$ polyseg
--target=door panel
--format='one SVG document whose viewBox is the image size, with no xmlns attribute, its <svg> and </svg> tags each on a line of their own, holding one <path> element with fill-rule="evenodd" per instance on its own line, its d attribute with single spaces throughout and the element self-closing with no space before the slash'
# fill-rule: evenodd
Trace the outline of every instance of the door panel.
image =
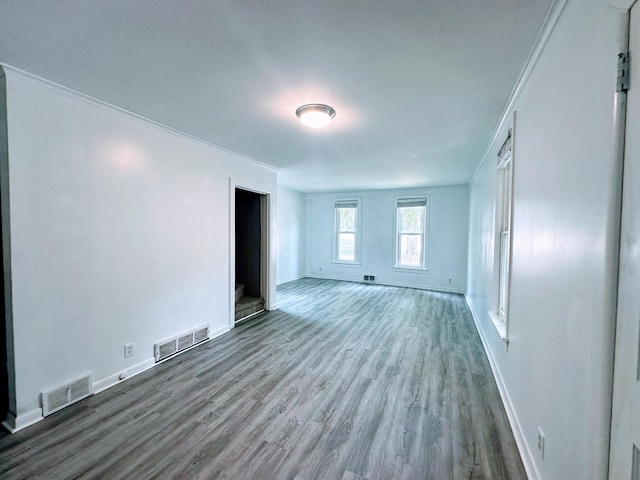
<svg viewBox="0 0 640 480">
<path fill-rule="evenodd" d="M 611 449 L 610 456 L 610 480 L 640 480 L 640 472 L 638 466 L 640 443 L 640 387 L 639 374 L 640 310 L 640 96 L 640 13 L 639 7 L 634 7 L 631 12 L 630 52 L 636 54 L 631 63 L 631 78 L 634 83 L 633 88 L 629 90 L 627 100 L 628 104 L 627 117 L 622 215 L 620 262 L 617 327 L 616 334 Z"/>
</svg>

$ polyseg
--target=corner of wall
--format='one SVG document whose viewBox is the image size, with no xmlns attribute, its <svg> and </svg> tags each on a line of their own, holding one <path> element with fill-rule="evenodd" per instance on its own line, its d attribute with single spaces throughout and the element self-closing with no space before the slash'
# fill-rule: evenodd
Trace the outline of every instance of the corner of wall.
<svg viewBox="0 0 640 480">
<path fill-rule="evenodd" d="M 5 328 L 7 374 L 8 378 L 8 401 L 9 415 L 15 418 L 17 410 L 15 369 L 12 295 L 11 252 L 11 245 L 9 179 L 9 154 L 8 131 L 7 84 L 7 79 L 4 69 L 0 64 L 0 210 L 1 232 L 2 246 L 2 253 L 1 257 L 3 261 L 3 279 L 4 291 L 0 293 L 4 296 L 4 312 L 0 312 L 4 317 L 0 323 L 0 328 Z"/>
<path fill-rule="evenodd" d="M 24 429 L 44 419 L 43 418 L 41 409 L 35 409 L 19 415 L 17 415 L 10 413 L 6 421 L 2 422 L 2 424 L 10 433 L 14 433 Z"/>
</svg>

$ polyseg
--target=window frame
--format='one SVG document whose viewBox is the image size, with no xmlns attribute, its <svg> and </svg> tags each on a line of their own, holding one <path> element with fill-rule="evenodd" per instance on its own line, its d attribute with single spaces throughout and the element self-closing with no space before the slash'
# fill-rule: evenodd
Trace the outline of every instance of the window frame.
<svg viewBox="0 0 640 480">
<path fill-rule="evenodd" d="M 409 196 L 398 196 L 394 197 L 394 238 L 393 269 L 399 271 L 428 272 L 428 255 L 429 219 L 430 221 L 429 206 L 430 200 L 429 195 L 413 195 Z M 424 203 L 424 208 L 422 216 L 422 234 L 406 233 L 400 232 L 399 210 L 403 204 L 407 206 L 412 203 Z M 400 264 L 401 235 L 422 235 L 422 248 L 420 265 L 415 266 Z"/>
<path fill-rule="evenodd" d="M 333 209 L 333 234 L 332 249 L 333 247 L 332 260 L 332 264 L 357 266 L 361 264 L 361 222 L 362 200 L 358 197 L 347 197 L 343 198 L 336 198 L 332 199 Z M 339 230 L 339 224 L 338 209 L 348 205 L 355 205 L 356 211 L 355 228 L 354 232 Z M 343 260 L 339 258 L 339 245 L 340 247 L 339 237 L 341 233 L 354 233 L 354 260 Z"/>
<path fill-rule="evenodd" d="M 496 197 L 494 216 L 495 222 L 494 251 L 494 284 L 495 288 L 494 305 L 489 315 L 501 339 L 508 342 L 509 336 L 509 308 L 511 277 L 513 231 L 514 166 L 515 111 L 512 126 L 508 129 L 507 136 L 497 154 Z"/>
</svg>

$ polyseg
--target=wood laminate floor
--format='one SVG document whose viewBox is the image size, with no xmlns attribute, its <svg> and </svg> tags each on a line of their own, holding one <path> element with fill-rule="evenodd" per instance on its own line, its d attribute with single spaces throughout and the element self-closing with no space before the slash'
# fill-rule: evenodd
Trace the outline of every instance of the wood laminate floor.
<svg viewBox="0 0 640 480">
<path fill-rule="evenodd" d="M 470 313 L 461 295 L 325 280 L 304 279 L 278 287 L 279 310 L 262 314 L 225 334 L 103 392 L 71 406 L 16 434 L 0 434 L 0 478 L 15 479 L 333 479 L 339 480 L 374 479 L 526 479 L 499 395 Z"/>
</svg>

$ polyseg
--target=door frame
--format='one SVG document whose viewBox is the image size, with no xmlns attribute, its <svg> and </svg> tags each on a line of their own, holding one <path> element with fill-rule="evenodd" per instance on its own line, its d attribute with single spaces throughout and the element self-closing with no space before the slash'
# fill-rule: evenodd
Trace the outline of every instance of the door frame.
<svg viewBox="0 0 640 480">
<path fill-rule="evenodd" d="M 637 313 L 637 302 L 628 300 L 638 294 L 633 290 L 638 283 L 638 277 L 630 266 L 637 261 L 628 242 L 637 242 L 638 228 L 633 220 L 637 212 L 629 210 L 631 206 L 637 203 L 638 194 L 628 187 L 636 188 L 640 173 L 637 164 L 633 163 L 626 150 L 627 144 L 627 114 L 628 102 L 626 90 L 616 91 L 614 108 L 615 160 L 621 165 L 620 174 L 618 231 L 619 241 L 616 286 L 617 293 L 616 297 L 612 363 L 611 370 L 611 409 L 608 460 L 608 478 L 613 480 L 621 477 L 630 478 L 622 473 L 631 457 L 632 451 L 621 448 L 619 436 L 623 424 L 629 420 L 621 415 L 628 410 L 621 401 L 621 397 L 626 391 L 626 383 L 628 378 L 627 365 L 623 365 L 629 354 L 627 340 L 637 341 L 637 326 L 629 325 L 629 317 L 635 317 Z M 637 0 L 609 0 L 609 4 L 617 13 L 617 46 L 619 52 L 629 52 L 630 45 L 631 10 Z M 629 335 L 629 330 L 636 330 L 636 335 Z M 637 369 L 638 365 L 628 366 Z"/>
<path fill-rule="evenodd" d="M 0 403 L 0 423 L 11 432 L 15 430 L 17 414 L 13 337 L 14 333 L 12 311 L 12 296 L 11 249 L 9 195 L 9 160 L 7 126 L 7 115 L 6 76 L 1 65 L 0 68 L 0 211 L 0 267 L 2 267 L 0 282 L 1 307 L 0 312 L 0 326 L 3 330 L 4 343 L 0 348 L 0 362 L 5 362 L 5 371 L 0 374 L 0 380 L 3 384 L 1 393 L 4 397 Z"/>
<path fill-rule="evenodd" d="M 275 245 L 272 239 L 272 234 L 275 230 L 275 200 L 276 194 L 275 189 L 268 186 L 255 183 L 232 177 L 229 182 L 229 280 L 229 328 L 235 328 L 235 279 L 236 257 L 235 212 L 235 200 L 236 188 L 261 195 L 260 200 L 261 240 L 260 277 L 260 290 L 265 302 L 265 310 L 273 310 L 275 306 Z"/>
</svg>

